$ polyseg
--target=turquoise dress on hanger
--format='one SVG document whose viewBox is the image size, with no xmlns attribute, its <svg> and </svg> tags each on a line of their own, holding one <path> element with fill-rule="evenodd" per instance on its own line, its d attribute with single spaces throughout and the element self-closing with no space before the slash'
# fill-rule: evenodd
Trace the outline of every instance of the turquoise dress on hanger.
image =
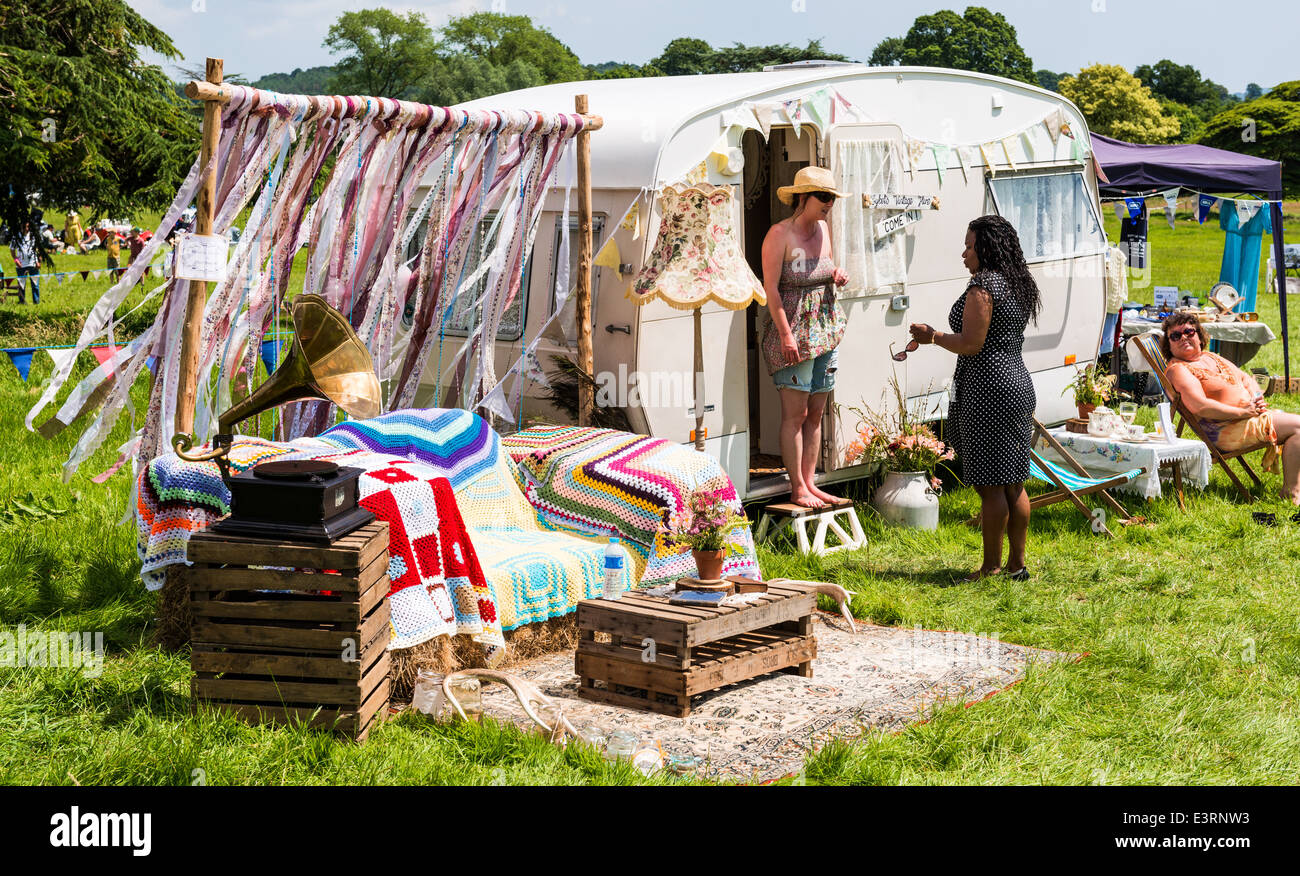
<svg viewBox="0 0 1300 876">
<path fill-rule="evenodd" d="M 1243 300 L 1233 309 L 1239 312 L 1251 312 L 1256 310 L 1257 287 L 1260 270 L 1262 238 L 1265 233 L 1272 233 L 1269 203 L 1260 200 L 1260 208 L 1245 225 L 1240 224 L 1236 209 L 1232 201 L 1220 201 L 1220 226 L 1225 232 L 1225 245 L 1219 280 L 1229 284 L 1241 294 Z"/>
</svg>

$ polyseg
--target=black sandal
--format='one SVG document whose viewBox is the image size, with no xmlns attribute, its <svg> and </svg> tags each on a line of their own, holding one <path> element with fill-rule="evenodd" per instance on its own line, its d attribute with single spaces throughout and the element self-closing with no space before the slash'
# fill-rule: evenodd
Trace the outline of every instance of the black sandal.
<svg viewBox="0 0 1300 876">
<path fill-rule="evenodd" d="M 1013 581 L 1021 582 L 1030 580 L 1031 576 L 1026 567 L 1023 567 L 1016 571 L 1006 573 L 1006 576 Z"/>
</svg>

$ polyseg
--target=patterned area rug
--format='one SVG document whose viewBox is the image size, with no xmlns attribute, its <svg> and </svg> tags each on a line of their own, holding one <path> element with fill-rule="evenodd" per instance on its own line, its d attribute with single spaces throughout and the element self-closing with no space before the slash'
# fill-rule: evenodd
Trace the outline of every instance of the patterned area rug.
<svg viewBox="0 0 1300 876">
<path fill-rule="evenodd" d="M 927 719 L 939 701 L 977 702 L 1023 679 L 1027 664 L 1078 660 L 1080 655 L 1028 648 L 974 635 L 863 625 L 852 635 L 843 619 L 820 611 L 815 617 L 818 652 L 812 680 L 785 674 L 772 674 L 694 698 L 691 716 L 683 719 L 580 700 L 572 652 L 556 654 L 512 668 L 511 672 L 532 681 L 546 695 L 560 700 L 567 718 L 578 727 L 592 722 L 608 733 L 620 729 L 658 738 L 666 756 L 692 753 L 709 763 L 709 778 L 724 781 L 766 782 L 799 772 L 806 755 L 834 738 L 853 740 L 870 731 L 893 731 Z M 494 684 L 483 687 L 485 713 L 533 728 L 507 688 Z"/>
</svg>

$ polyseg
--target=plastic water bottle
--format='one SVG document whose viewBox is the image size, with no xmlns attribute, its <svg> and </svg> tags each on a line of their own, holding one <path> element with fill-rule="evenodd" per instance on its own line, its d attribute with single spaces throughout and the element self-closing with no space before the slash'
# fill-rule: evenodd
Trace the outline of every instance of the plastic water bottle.
<svg viewBox="0 0 1300 876">
<path fill-rule="evenodd" d="M 610 537 L 604 556 L 604 573 L 603 598 L 609 600 L 616 600 L 621 598 L 623 587 L 624 553 L 619 546 L 621 540 L 617 537 Z"/>
</svg>

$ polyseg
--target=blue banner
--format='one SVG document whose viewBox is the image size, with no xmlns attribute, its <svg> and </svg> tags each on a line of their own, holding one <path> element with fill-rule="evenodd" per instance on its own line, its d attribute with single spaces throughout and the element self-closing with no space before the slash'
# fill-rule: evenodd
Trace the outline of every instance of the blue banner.
<svg viewBox="0 0 1300 876">
<path fill-rule="evenodd" d="M 1198 223 L 1203 224 L 1208 216 L 1210 209 L 1217 203 L 1218 198 L 1208 195 L 1202 194 L 1198 196 L 1197 209 L 1197 215 Z"/>
<path fill-rule="evenodd" d="M 277 342 L 274 340 L 264 340 L 261 344 L 261 358 L 266 368 L 268 375 L 274 373 L 276 365 L 276 350 Z"/>
<path fill-rule="evenodd" d="M 27 381 L 33 357 L 34 352 L 36 348 L 14 348 L 12 349 L 5 349 L 5 353 L 7 354 L 23 380 Z"/>
<path fill-rule="evenodd" d="M 1140 198 L 1125 198 L 1125 202 L 1130 218 L 1135 219 L 1142 215 L 1144 203 L 1144 200 Z"/>
</svg>

